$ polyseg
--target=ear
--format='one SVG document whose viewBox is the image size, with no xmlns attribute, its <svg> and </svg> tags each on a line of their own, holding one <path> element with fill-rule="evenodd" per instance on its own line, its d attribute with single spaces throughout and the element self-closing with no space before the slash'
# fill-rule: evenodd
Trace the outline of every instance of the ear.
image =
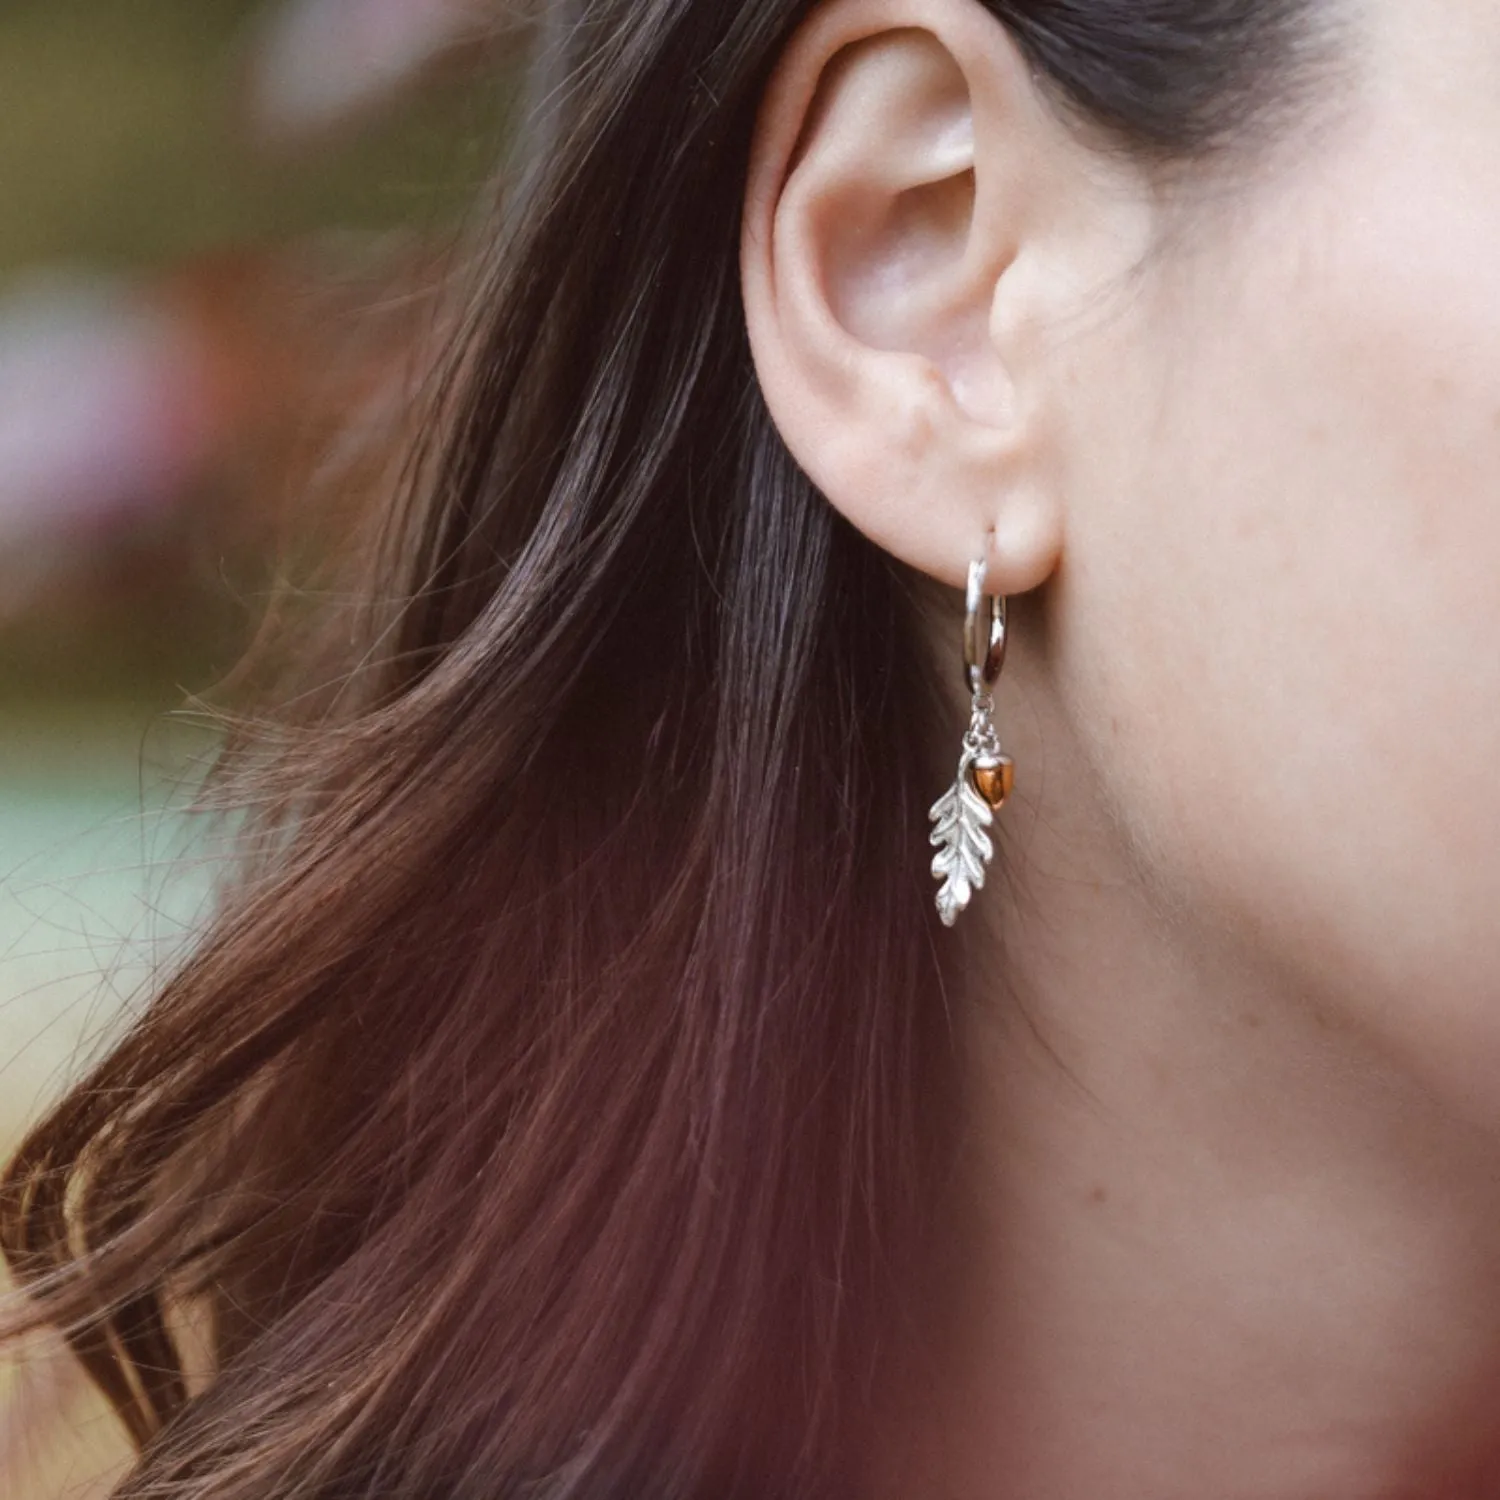
<svg viewBox="0 0 1500 1500">
<path fill-rule="evenodd" d="M 973 557 L 988 556 L 990 591 L 1015 595 L 1043 584 L 1060 560 L 1064 518 L 1056 455 L 1048 447 L 1049 416 L 1062 393 L 1042 335 L 1077 294 L 1088 217 L 1082 199 L 1099 196 L 1098 166 L 1044 96 L 1006 29 L 976 0 L 828 0 L 791 36 L 763 101 L 754 137 L 741 241 L 741 270 L 749 336 L 764 397 L 796 461 L 856 528 L 911 566 L 960 587 Z"/>
</svg>

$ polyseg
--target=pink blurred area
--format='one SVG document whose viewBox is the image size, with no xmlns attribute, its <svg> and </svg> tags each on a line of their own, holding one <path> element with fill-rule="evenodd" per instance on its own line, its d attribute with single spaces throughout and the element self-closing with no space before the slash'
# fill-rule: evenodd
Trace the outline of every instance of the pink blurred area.
<svg viewBox="0 0 1500 1500">
<path fill-rule="evenodd" d="M 196 328 L 166 299 L 147 288 L 100 278 L 54 276 L 15 288 L 0 303 L 0 549 L 13 552 L 43 537 L 75 537 L 83 544 L 93 533 L 169 503 L 198 477 L 222 440 L 229 416 L 223 392 L 215 387 L 213 355 Z"/>
<path fill-rule="evenodd" d="M 252 74 L 251 107 L 255 125 L 273 137 L 319 131 L 379 108 L 450 51 L 482 38 L 502 7 L 490 0 L 304 0 L 269 13 L 260 33 Z"/>
<path fill-rule="evenodd" d="M 0 624 L 40 610 L 62 609 L 79 618 L 179 581 L 206 536 L 210 553 L 268 546 L 288 506 L 314 495 L 326 508 L 331 487 L 313 485 L 313 467 L 328 460 L 334 434 L 365 439 L 370 461 L 400 428 L 371 426 L 382 395 L 419 379 L 414 339 L 435 278 L 422 245 L 405 237 L 345 235 L 262 250 L 218 253 L 136 280 L 74 276 L 29 281 L 0 299 Z"/>
</svg>

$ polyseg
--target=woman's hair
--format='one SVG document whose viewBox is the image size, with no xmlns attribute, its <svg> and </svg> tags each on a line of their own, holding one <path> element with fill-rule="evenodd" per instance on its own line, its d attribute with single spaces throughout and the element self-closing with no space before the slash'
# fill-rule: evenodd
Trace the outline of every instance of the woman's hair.
<svg viewBox="0 0 1500 1500">
<path fill-rule="evenodd" d="M 933 913 L 924 812 L 951 769 L 933 741 L 947 723 L 918 580 L 840 521 L 786 452 L 757 389 L 737 283 L 741 197 L 756 105 L 806 0 L 565 0 L 537 23 L 527 121 L 462 294 L 460 327 L 352 606 L 335 621 L 342 659 L 334 689 L 293 696 L 275 720 L 230 735 L 219 776 L 241 810 L 240 857 L 206 929 L 120 1044 L 31 1131 L 4 1181 L 0 1239 L 37 1325 L 55 1321 L 142 1448 L 123 1496 L 203 1500 L 376 1496 L 627 1500 L 856 1494 L 861 1424 L 920 1241 L 923 1174 L 942 1146 L 952 1060 L 943 993 L 950 949 Z M 1297 73 L 1306 18 L 1297 0 L 987 0 L 1060 102 L 1106 139 L 1163 162 L 1193 162 L 1244 139 Z M 190 1393 L 179 1351 L 183 1307 L 209 1316 L 214 1376 Z"/>
</svg>

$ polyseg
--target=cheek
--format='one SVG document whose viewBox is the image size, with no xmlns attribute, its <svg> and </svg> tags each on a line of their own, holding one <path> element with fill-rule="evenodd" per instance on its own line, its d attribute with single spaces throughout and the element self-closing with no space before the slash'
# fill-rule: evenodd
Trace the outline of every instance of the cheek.
<svg viewBox="0 0 1500 1500">
<path fill-rule="evenodd" d="M 1288 203 L 1150 298 L 1128 336 L 1166 354 L 1137 363 L 1139 386 L 1098 412 L 1115 486 L 1097 465 L 1074 478 L 1088 501 L 1073 551 L 1069 642 L 1081 717 L 1118 726 L 1108 752 L 1123 799 L 1117 813 L 1175 902 L 1298 970 L 1297 978 L 1456 1088 L 1484 1089 L 1500 1061 L 1500 273 L 1500 172 L 1488 201 L 1429 171 L 1404 183 L 1389 165 Z"/>
</svg>

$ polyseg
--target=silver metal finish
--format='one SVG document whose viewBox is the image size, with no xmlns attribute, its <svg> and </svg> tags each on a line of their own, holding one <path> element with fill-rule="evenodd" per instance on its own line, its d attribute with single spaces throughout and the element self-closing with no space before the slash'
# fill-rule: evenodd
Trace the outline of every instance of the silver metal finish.
<svg viewBox="0 0 1500 1500">
<path fill-rule="evenodd" d="M 1003 669 L 1008 641 L 1006 598 L 998 595 L 989 596 L 987 604 L 984 589 L 988 561 L 981 557 L 971 563 L 968 576 L 964 644 L 964 682 L 975 695 L 993 686 Z"/>
<path fill-rule="evenodd" d="M 982 557 L 971 564 L 968 581 L 964 645 L 964 680 L 972 695 L 971 715 L 954 784 L 932 807 L 930 843 L 939 849 L 932 862 L 932 875 L 942 883 L 935 902 L 943 925 L 951 927 L 970 902 L 974 891 L 982 888 L 995 850 L 989 831 L 994 821 L 994 810 L 975 789 L 972 774 L 976 767 L 994 767 L 1004 758 L 993 716 L 992 687 L 1003 668 L 1008 638 L 1006 600 L 984 594 L 986 563 Z"/>
</svg>

